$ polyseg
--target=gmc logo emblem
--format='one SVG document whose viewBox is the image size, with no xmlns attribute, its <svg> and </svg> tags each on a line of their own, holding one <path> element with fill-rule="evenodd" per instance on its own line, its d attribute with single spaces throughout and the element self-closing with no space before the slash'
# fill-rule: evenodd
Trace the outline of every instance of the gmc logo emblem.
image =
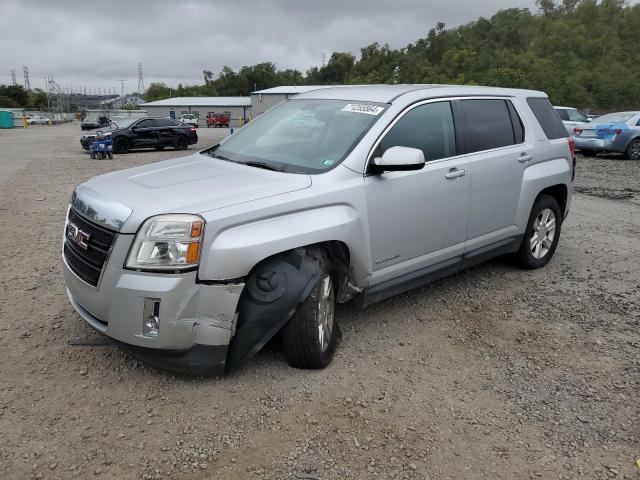
<svg viewBox="0 0 640 480">
<path fill-rule="evenodd" d="M 66 235 L 68 239 L 69 239 L 79 246 L 85 250 L 89 249 L 88 248 L 88 243 L 90 235 L 82 230 L 77 226 L 70 222 L 67 225 Z"/>
</svg>

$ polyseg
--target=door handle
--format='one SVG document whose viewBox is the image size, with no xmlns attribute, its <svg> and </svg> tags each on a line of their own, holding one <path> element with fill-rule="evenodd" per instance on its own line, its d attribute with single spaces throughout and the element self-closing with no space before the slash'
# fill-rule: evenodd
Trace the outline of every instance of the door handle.
<svg viewBox="0 0 640 480">
<path fill-rule="evenodd" d="M 533 159 L 533 155 L 522 153 L 519 158 L 519 162 L 524 163 L 525 163 Z"/>
<path fill-rule="evenodd" d="M 454 167 L 450 169 L 448 173 L 445 174 L 445 178 L 448 179 L 455 179 L 462 176 L 466 175 L 466 171 L 463 169 L 459 169 Z"/>
</svg>

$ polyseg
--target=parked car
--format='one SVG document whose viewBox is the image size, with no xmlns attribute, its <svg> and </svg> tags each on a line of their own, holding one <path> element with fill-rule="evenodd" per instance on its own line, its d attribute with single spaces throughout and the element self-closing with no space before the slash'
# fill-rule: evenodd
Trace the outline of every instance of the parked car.
<svg viewBox="0 0 640 480">
<path fill-rule="evenodd" d="M 103 131 L 104 135 L 111 138 L 113 145 L 114 152 L 120 154 L 127 153 L 130 149 L 151 148 L 161 150 L 167 147 L 173 147 L 179 150 L 187 149 L 189 145 L 196 144 L 198 140 L 196 129 L 169 118 L 159 118 L 145 117 L 143 118 L 130 118 L 119 120 L 111 120 L 111 127 Z M 83 149 L 88 150 L 90 145 L 96 138 L 96 134 L 84 134 L 80 140 Z"/>
<path fill-rule="evenodd" d="M 115 340 L 123 348 L 153 366 L 198 374 L 217 373 L 235 368 L 281 331 L 285 357 L 293 367 L 322 369 L 332 361 L 339 334 L 334 313 L 337 303 L 353 302 L 365 306 L 454 273 L 498 255 L 513 254 L 521 266 L 528 269 L 543 267 L 553 257 L 570 204 L 574 172 L 573 143 L 544 93 L 524 90 L 463 86 L 385 85 L 322 89 L 304 93 L 275 106 L 217 145 L 186 157 L 159 162 L 98 176 L 75 188 L 66 219 L 63 258 L 68 297 L 78 313 L 89 325 Z"/>
<path fill-rule="evenodd" d="M 47 117 L 40 116 L 36 115 L 32 115 L 27 117 L 27 123 L 30 125 L 34 125 L 38 124 L 41 125 L 47 125 L 51 123 L 50 119 Z"/>
<path fill-rule="evenodd" d="M 199 126 L 199 122 L 198 117 L 193 114 L 182 114 L 179 120 L 181 123 L 193 126 L 197 128 Z"/>
<path fill-rule="evenodd" d="M 220 113 L 214 113 L 212 114 L 208 114 L 206 118 L 206 123 L 208 128 L 213 126 L 214 127 L 224 127 L 228 128 L 230 125 L 230 116 Z"/>
<path fill-rule="evenodd" d="M 630 111 L 606 114 L 594 119 L 589 123 L 584 123 L 574 127 L 575 146 L 586 156 L 593 156 L 600 152 L 607 152 L 622 153 L 627 159 L 640 160 L 640 111 Z"/>
<path fill-rule="evenodd" d="M 109 126 L 110 124 L 110 119 L 106 115 L 98 117 L 87 118 L 81 122 L 81 130 L 92 130 Z"/>
<path fill-rule="evenodd" d="M 554 109 L 559 116 L 566 128 L 569 134 L 572 135 L 573 133 L 573 128 L 581 124 L 590 122 L 592 120 L 588 115 L 577 109 L 572 107 L 568 107 L 554 106 Z"/>
</svg>

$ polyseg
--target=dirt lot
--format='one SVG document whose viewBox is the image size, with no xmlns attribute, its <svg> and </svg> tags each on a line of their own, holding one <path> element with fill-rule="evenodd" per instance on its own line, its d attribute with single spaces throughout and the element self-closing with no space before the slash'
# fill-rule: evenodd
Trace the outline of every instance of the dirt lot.
<svg viewBox="0 0 640 480">
<path fill-rule="evenodd" d="M 142 367 L 86 327 L 67 301 L 61 269 L 60 244 L 66 207 L 74 185 L 101 173 L 179 155 L 178 151 L 142 152 L 117 157 L 112 161 L 90 160 L 79 147 L 79 125 L 0 131 L 0 190 L 2 267 L 0 277 L 0 478 L 227 479 L 569 479 L 640 478 L 634 462 L 640 451 L 640 163 L 611 158 L 578 159 L 577 190 L 555 259 L 542 271 L 520 271 L 501 259 L 366 309 L 342 308 L 338 313 L 344 338 L 332 366 L 322 372 L 291 370 L 278 351 L 263 352 L 240 371 L 225 378 L 183 378 Z M 203 146 L 224 131 L 199 129 Z M 77 338 L 94 346 L 72 345 Z"/>
</svg>

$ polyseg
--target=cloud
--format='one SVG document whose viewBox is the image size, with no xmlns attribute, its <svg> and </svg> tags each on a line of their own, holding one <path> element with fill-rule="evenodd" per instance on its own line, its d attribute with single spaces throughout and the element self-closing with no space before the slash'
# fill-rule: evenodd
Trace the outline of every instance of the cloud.
<svg viewBox="0 0 640 480">
<path fill-rule="evenodd" d="M 422 37 L 440 20 L 452 27 L 474 20 L 480 16 L 491 16 L 501 8 L 524 7 L 535 9 L 535 0 L 486 0 L 482 2 L 463 0 L 333 0 L 209 1 L 201 0 L 71 1 L 2 0 L 2 13 L 0 17 L 0 83 L 10 83 L 9 71 L 15 68 L 18 82 L 22 84 L 22 65 L 29 66 L 32 86 L 41 87 L 45 84 L 41 76 L 52 75 L 60 85 L 99 87 L 120 90 L 119 79 L 125 79 L 125 91 L 135 91 L 137 87 L 137 64 L 142 61 L 146 86 L 155 81 L 163 81 L 171 85 L 202 83 L 202 70 L 207 69 L 217 73 L 225 64 L 234 68 L 272 60 L 279 68 L 295 68 L 304 72 L 309 67 L 318 65 L 334 51 L 349 51 L 357 55 L 360 48 L 374 42 L 388 43 L 397 49 Z"/>
</svg>

